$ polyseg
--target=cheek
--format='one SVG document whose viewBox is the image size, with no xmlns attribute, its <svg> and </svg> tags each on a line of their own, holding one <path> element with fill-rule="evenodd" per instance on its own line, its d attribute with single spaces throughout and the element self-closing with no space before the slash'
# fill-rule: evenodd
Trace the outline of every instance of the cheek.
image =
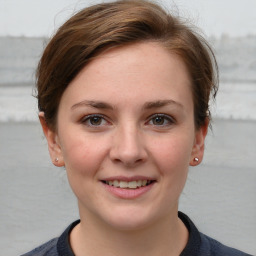
<svg viewBox="0 0 256 256">
<path fill-rule="evenodd" d="M 154 164 L 157 168 L 160 175 L 161 183 L 161 190 L 162 200 L 169 203 L 165 203 L 166 207 L 172 207 L 174 202 L 178 201 L 186 182 L 187 178 L 190 157 L 192 145 L 192 141 L 190 137 L 184 136 L 184 133 L 181 137 L 177 134 L 170 136 L 157 141 L 152 149 L 155 152 L 151 152 L 152 158 Z"/>
<path fill-rule="evenodd" d="M 81 176 L 79 175 L 88 176 L 93 175 L 98 169 L 105 155 L 105 150 L 101 143 L 100 145 L 94 141 L 87 137 L 78 136 L 67 139 L 67 144 L 63 143 L 62 150 L 65 165 L 67 172 L 73 174 L 71 175 L 76 175 Z"/>
<path fill-rule="evenodd" d="M 183 136 L 185 135 L 179 136 L 177 133 L 175 136 L 171 136 L 168 138 L 164 138 L 156 143 L 153 148 L 154 152 L 152 155 L 154 156 L 154 160 L 157 164 L 161 172 L 165 175 L 169 175 L 176 176 L 174 175 L 186 176 L 188 169 L 193 143 L 192 139 L 188 136 L 189 137 Z"/>
<path fill-rule="evenodd" d="M 104 158 L 106 150 L 101 146 L 101 147 L 94 141 L 89 138 L 85 138 L 81 139 L 83 137 L 81 136 L 76 137 L 72 136 L 63 145 L 62 151 L 66 170 L 68 179 L 70 186 L 77 198 L 83 198 L 85 192 L 89 201 L 91 193 L 90 192 L 98 181 L 97 178 L 97 174 L 101 168 L 102 162 Z"/>
</svg>

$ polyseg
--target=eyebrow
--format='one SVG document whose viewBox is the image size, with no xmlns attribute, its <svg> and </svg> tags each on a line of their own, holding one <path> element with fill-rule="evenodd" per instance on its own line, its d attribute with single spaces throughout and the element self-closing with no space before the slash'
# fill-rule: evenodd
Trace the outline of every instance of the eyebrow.
<svg viewBox="0 0 256 256">
<path fill-rule="evenodd" d="M 182 104 L 173 100 L 156 100 L 158 101 L 146 102 L 143 107 L 144 109 L 148 109 L 159 108 L 170 105 L 174 105 L 178 107 L 183 109 L 185 107 Z"/>
<path fill-rule="evenodd" d="M 96 101 L 85 100 L 83 101 L 82 101 L 73 105 L 71 108 L 72 110 L 78 107 L 86 106 L 95 108 L 100 109 L 109 109 L 113 110 L 113 107 L 109 104 L 104 102 Z"/>
<path fill-rule="evenodd" d="M 108 109 L 112 110 L 115 108 L 109 104 L 105 102 L 97 101 L 85 100 L 75 104 L 71 107 L 72 110 L 76 108 L 86 106 L 95 108 L 100 109 Z M 173 100 L 156 100 L 158 101 L 147 102 L 143 105 L 142 109 L 149 109 L 160 108 L 165 106 L 172 105 L 178 106 L 178 107 L 183 109 L 184 108 L 183 105 Z"/>
</svg>

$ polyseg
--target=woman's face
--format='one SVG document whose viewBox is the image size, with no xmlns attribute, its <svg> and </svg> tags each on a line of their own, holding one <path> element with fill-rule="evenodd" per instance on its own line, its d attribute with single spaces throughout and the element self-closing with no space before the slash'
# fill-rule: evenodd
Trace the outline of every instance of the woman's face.
<svg viewBox="0 0 256 256">
<path fill-rule="evenodd" d="M 110 50 L 102 54 L 85 67 L 70 84 L 63 94 L 59 107 L 57 122 L 58 126 L 56 134 L 44 127 L 52 159 L 59 158 L 57 165 L 65 165 L 70 184 L 78 200 L 81 219 L 85 218 L 120 229 L 133 229 L 143 227 L 155 223 L 168 216 L 177 214 L 178 200 L 184 186 L 187 176 L 189 164 L 195 165 L 194 157 L 202 159 L 204 139 L 208 127 L 195 130 L 194 120 L 193 103 L 190 78 L 183 62 L 175 55 L 170 53 L 157 43 L 141 43 Z"/>
</svg>

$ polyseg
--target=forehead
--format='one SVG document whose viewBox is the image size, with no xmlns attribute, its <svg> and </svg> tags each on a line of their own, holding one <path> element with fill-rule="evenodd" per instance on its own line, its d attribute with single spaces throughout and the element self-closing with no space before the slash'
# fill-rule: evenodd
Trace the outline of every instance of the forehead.
<svg viewBox="0 0 256 256">
<path fill-rule="evenodd" d="M 107 73 L 110 69 L 114 69 L 117 71 L 122 71 L 122 75 L 133 73 L 136 71 L 134 68 L 139 68 L 138 73 L 142 68 L 145 70 L 152 71 L 156 74 L 162 71 L 162 76 L 173 73 L 176 73 L 178 69 L 183 72 L 187 75 L 189 74 L 184 62 L 178 55 L 172 52 L 159 43 L 155 42 L 143 42 L 139 43 L 131 44 L 108 49 L 103 52 L 95 58 L 82 70 L 91 71 L 96 73 L 101 72 L 101 76 L 106 71 Z M 170 69 L 166 72 L 169 67 Z M 125 72 L 123 72 L 125 68 Z"/>
<path fill-rule="evenodd" d="M 158 43 L 149 42 L 147 43 L 139 43 L 120 47 L 108 50 L 98 56 L 87 65 L 83 69 L 70 84 L 64 93 L 63 97 L 68 95 L 78 101 L 83 99 L 94 100 L 95 96 L 99 100 L 104 100 L 109 97 L 113 100 L 118 100 L 122 101 L 129 100 L 139 100 L 143 101 L 146 96 L 148 101 L 166 98 L 168 94 L 173 100 L 178 100 L 187 94 L 191 95 L 191 85 L 189 75 L 185 65 L 181 59 L 175 54 L 170 52 Z"/>
</svg>

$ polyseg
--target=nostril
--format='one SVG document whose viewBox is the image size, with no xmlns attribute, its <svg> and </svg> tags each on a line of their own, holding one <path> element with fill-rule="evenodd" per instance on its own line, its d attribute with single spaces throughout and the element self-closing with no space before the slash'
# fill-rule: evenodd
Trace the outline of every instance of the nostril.
<svg viewBox="0 0 256 256">
<path fill-rule="evenodd" d="M 127 166 L 131 166 L 139 164 L 145 161 L 146 157 L 146 154 L 142 152 L 136 151 L 132 151 L 125 150 L 121 151 L 116 151 L 115 153 L 113 150 L 110 154 L 110 159 L 116 163 L 121 163 Z"/>
<path fill-rule="evenodd" d="M 131 158 L 127 159 L 129 158 L 124 158 L 122 159 L 117 159 L 113 160 L 117 163 L 120 163 L 127 167 L 133 167 L 140 164 L 144 162 L 145 161 L 141 158 L 139 159 Z"/>
<path fill-rule="evenodd" d="M 134 127 L 132 128 L 129 126 L 118 131 L 115 137 L 113 137 L 112 146 L 111 145 L 110 156 L 111 160 L 115 162 L 116 163 L 122 163 L 127 166 L 132 166 L 144 162 L 147 157 L 147 155 L 146 151 L 144 147 L 144 142 L 141 137 L 138 136 L 138 132 L 137 128 Z"/>
</svg>

